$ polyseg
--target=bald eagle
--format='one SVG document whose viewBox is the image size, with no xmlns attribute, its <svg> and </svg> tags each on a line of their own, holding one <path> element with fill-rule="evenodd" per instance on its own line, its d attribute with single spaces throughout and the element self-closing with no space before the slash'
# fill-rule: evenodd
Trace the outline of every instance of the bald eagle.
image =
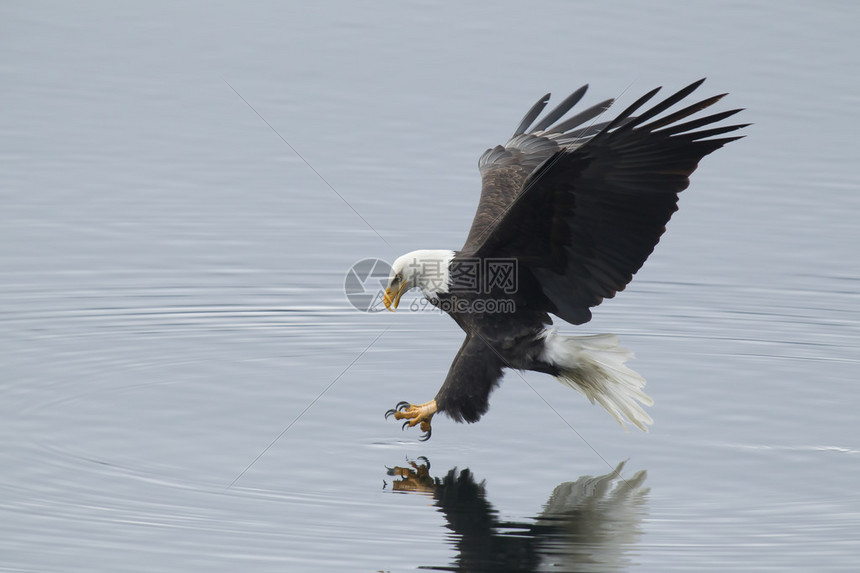
<svg viewBox="0 0 860 573">
<path fill-rule="evenodd" d="M 393 312 L 405 292 L 418 287 L 429 302 L 448 313 L 467 334 L 435 399 L 422 404 L 399 403 L 385 414 L 404 421 L 403 428 L 420 425 L 423 441 L 431 436 L 431 418 L 441 411 L 456 421 L 475 422 L 488 410 L 490 393 L 499 383 L 505 368 L 548 373 L 603 406 L 623 427 L 625 421 L 646 432 L 652 420 L 642 407 L 654 404 L 643 390 L 645 379 L 624 364 L 633 355 L 611 334 L 578 337 L 562 335 L 553 328 L 551 315 L 578 326 L 591 320 L 591 309 L 625 288 L 656 246 L 677 204 L 678 194 L 689 185 L 689 177 L 703 157 L 741 136 L 721 137 L 749 124 L 714 125 L 742 110 L 737 109 L 691 118 L 727 94 L 715 95 L 664 115 L 701 85 L 703 78 L 651 107 L 643 108 L 661 88 L 648 92 L 609 121 L 597 122 L 614 100 L 606 100 L 562 120 L 588 89 L 584 85 L 535 123 L 549 100 L 549 93 L 532 106 L 505 145 L 488 149 L 479 160 L 482 189 L 477 211 L 465 243 L 460 250 L 417 250 L 395 259 L 382 302 Z"/>
</svg>

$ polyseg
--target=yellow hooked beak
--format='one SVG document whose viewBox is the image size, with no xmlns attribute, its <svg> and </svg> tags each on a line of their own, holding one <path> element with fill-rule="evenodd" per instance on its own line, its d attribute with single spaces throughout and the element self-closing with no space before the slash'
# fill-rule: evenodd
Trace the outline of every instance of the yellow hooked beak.
<svg viewBox="0 0 860 573">
<path fill-rule="evenodd" d="M 403 280 L 396 292 L 393 292 L 389 286 L 384 293 L 383 302 L 386 308 L 387 309 L 392 312 L 396 309 L 403 294 L 407 289 L 407 282 Z M 391 308 L 393 302 L 393 308 Z"/>
</svg>

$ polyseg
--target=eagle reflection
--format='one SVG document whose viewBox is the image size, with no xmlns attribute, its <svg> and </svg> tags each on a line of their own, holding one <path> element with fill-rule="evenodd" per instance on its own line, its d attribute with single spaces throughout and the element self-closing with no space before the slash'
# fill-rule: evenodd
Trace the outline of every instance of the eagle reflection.
<svg viewBox="0 0 860 573">
<path fill-rule="evenodd" d="M 647 488 L 642 487 L 647 475 L 643 469 L 627 479 L 620 477 L 625 462 L 620 463 L 613 471 L 597 477 L 583 476 L 575 481 L 562 483 L 556 487 L 545 504 L 542 512 L 533 519 L 520 521 L 503 521 L 485 496 L 485 481 L 477 482 L 470 470 L 453 468 L 443 477 L 431 477 L 429 460 L 419 457 L 417 462 L 409 462 L 409 466 L 390 469 L 388 473 L 396 478 L 391 487 L 394 491 L 420 493 L 432 496 L 454 535 L 458 557 L 453 565 L 428 567 L 422 569 L 465 572 L 495 572 L 580 571 L 603 572 L 624 570 L 629 563 L 627 552 L 632 549 L 641 534 L 641 522 L 646 512 Z"/>
</svg>

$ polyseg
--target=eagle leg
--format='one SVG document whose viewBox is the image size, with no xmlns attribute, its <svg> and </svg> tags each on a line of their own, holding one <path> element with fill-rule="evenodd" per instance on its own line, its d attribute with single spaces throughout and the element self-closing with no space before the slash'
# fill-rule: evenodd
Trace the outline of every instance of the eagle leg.
<svg viewBox="0 0 860 573">
<path fill-rule="evenodd" d="M 404 401 L 399 402 L 394 408 L 387 411 L 385 415 L 386 419 L 393 415 L 396 420 L 404 420 L 402 428 L 413 427 L 420 424 L 420 428 L 424 433 L 419 439 L 426 442 L 432 435 L 431 420 L 437 411 L 436 400 L 432 400 L 424 404 L 414 405 Z"/>
</svg>

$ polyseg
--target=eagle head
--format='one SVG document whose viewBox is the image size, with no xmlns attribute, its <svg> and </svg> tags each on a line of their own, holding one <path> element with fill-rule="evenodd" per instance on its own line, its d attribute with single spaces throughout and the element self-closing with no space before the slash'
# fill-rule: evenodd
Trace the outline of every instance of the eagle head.
<svg viewBox="0 0 860 573">
<path fill-rule="evenodd" d="M 391 268 L 388 285 L 384 293 L 383 302 L 386 308 L 392 312 L 398 307 L 400 299 L 405 292 L 413 288 L 421 288 L 425 297 L 431 300 L 435 300 L 439 293 L 447 293 L 449 285 L 449 265 L 455 253 L 449 250 L 416 250 L 398 257 Z"/>
</svg>

